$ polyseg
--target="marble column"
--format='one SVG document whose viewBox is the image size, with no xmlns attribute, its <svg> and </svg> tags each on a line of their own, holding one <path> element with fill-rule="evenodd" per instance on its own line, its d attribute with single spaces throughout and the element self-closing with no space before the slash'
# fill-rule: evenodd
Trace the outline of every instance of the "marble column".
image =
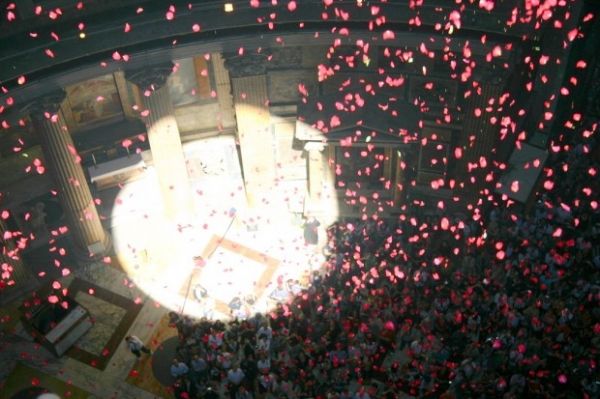
<svg viewBox="0 0 600 399">
<path fill-rule="evenodd" d="M 308 153 L 308 186 L 310 202 L 309 208 L 313 210 L 320 208 L 319 204 L 323 198 L 323 182 L 326 170 L 323 158 L 324 156 L 324 143 L 308 142 L 304 146 L 305 151 Z"/>
<path fill-rule="evenodd" d="M 250 54 L 242 56 L 225 56 L 225 66 L 229 71 L 233 92 L 234 107 L 237 120 L 237 134 L 240 147 L 247 199 L 249 207 L 254 208 L 262 204 L 268 206 L 269 191 L 274 187 L 276 175 L 273 136 L 269 109 L 266 72 L 267 54 Z"/>
<path fill-rule="evenodd" d="M 335 149 L 330 145 L 318 142 L 309 142 L 305 142 L 304 149 L 307 153 L 308 167 L 308 189 L 309 193 L 308 197 L 305 201 L 304 211 L 305 215 L 314 215 L 323 223 L 328 224 L 333 222 L 337 217 L 340 211 L 340 206 L 335 187 L 335 175 L 334 164 L 329 162 L 333 156 Z"/>
<path fill-rule="evenodd" d="M 215 88 L 219 105 L 220 112 L 218 116 L 219 126 L 220 129 L 228 129 L 235 128 L 236 121 L 235 118 L 235 113 L 232 96 L 232 91 L 229 73 L 225 66 L 225 61 L 220 53 L 211 53 L 211 56 L 213 72 L 216 87 Z"/>
<path fill-rule="evenodd" d="M 81 163 L 81 159 L 77 153 L 72 139 L 64 120 L 60 105 L 65 97 L 64 91 L 60 90 L 39 98 L 32 104 L 30 116 L 34 127 L 40 138 L 45 161 L 58 189 L 58 196 L 65 213 L 72 239 L 75 245 L 76 255 L 83 258 L 98 257 L 107 253 L 110 249 L 110 236 L 104 229 L 99 218 Z"/>
<path fill-rule="evenodd" d="M 33 276 L 24 264 L 20 257 L 18 249 L 11 237 L 10 233 L 2 220 L 0 220 L 0 304 L 5 304 L 15 299 L 37 287 L 37 283 Z"/>
<path fill-rule="evenodd" d="M 401 163 L 406 162 L 404 159 L 404 154 L 405 150 L 397 150 L 395 158 L 395 166 L 396 170 L 393 190 L 394 196 L 394 207 L 399 208 L 404 205 L 404 201 L 406 190 L 406 186 L 404 170 Z M 394 158 L 391 156 L 390 160 Z"/>
<path fill-rule="evenodd" d="M 142 93 L 143 111 L 148 113 L 143 119 L 146 125 L 153 162 L 158 178 L 163 204 L 164 215 L 170 220 L 182 220 L 190 217 L 193 213 L 193 204 L 186 165 L 174 110 L 172 104 L 167 83 L 168 76 L 173 72 L 173 64 L 169 63 L 160 65 L 126 72 L 126 78 L 140 89 Z"/>
</svg>

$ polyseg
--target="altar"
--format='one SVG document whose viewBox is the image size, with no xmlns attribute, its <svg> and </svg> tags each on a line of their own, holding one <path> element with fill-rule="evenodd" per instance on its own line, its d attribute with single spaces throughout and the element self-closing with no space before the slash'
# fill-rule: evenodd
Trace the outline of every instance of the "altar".
<svg viewBox="0 0 600 399">
<path fill-rule="evenodd" d="M 87 309 L 82 306 L 72 298 L 64 296 L 62 304 L 51 304 L 47 300 L 31 308 L 24 309 L 24 315 L 21 319 L 24 327 L 32 336 L 37 341 L 56 356 L 60 357 L 80 339 L 85 334 L 92 328 L 93 322 Z"/>
<path fill-rule="evenodd" d="M 142 175 L 146 168 L 145 162 L 141 154 L 136 153 L 124 157 L 118 158 L 102 163 L 97 164 L 88 168 L 88 173 L 90 177 L 90 181 L 95 184 L 98 190 L 102 190 L 106 188 L 113 187 L 126 182 L 134 180 Z"/>
</svg>

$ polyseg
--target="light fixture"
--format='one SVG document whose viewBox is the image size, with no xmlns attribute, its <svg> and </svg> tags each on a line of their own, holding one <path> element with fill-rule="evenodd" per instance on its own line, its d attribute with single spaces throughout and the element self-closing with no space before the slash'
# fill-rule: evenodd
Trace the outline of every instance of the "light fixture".
<svg viewBox="0 0 600 399">
<path fill-rule="evenodd" d="M 224 6 L 224 11 L 228 13 L 233 12 L 234 8 L 233 3 L 225 3 Z"/>
</svg>

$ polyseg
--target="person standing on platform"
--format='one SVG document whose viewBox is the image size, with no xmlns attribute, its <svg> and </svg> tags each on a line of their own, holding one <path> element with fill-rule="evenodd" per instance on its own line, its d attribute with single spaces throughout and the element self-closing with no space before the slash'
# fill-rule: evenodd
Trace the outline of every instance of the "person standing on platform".
<svg viewBox="0 0 600 399">
<path fill-rule="evenodd" d="M 141 354 L 141 352 L 143 352 L 150 355 L 152 353 L 150 349 L 146 347 L 142 341 L 136 336 L 132 335 L 126 337 L 125 340 L 131 352 L 138 358 L 140 358 Z"/>
<path fill-rule="evenodd" d="M 319 240 L 318 234 L 318 230 L 320 223 L 315 217 L 310 215 L 304 224 L 304 239 L 306 245 L 317 245 Z"/>
</svg>

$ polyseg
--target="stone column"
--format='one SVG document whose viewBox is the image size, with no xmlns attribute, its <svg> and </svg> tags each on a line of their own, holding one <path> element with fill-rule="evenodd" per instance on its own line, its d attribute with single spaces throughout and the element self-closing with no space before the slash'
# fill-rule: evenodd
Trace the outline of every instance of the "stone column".
<svg viewBox="0 0 600 399">
<path fill-rule="evenodd" d="M 169 63 L 152 67 L 126 72 L 126 79 L 138 86 L 141 91 L 144 110 L 148 115 L 143 118 L 146 125 L 153 162 L 158 178 L 162 197 L 164 214 L 168 219 L 177 220 L 187 218 L 193 214 L 193 204 L 187 171 L 178 127 L 167 84 L 167 79 L 173 70 L 173 64 Z"/>
<path fill-rule="evenodd" d="M 405 176 L 404 171 L 402 167 L 402 162 L 405 162 L 404 157 L 405 150 L 397 150 L 395 158 L 396 162 L 395 167 L 396 171 L 395 176 L 393 191 L 394 197 L 394 208 L 400 208 L 403 204 L 404 199 L 406 191 L 405 180 Z M 394 158 L 390 157 L 390 162 Z"/>
<path fill-rule="evenodd" d="M 309 208 L 313 210 L 316 208 L 321 208 L 319 204 L 323 196 L 323 183 L 326 170 L 323 158 L 324 144 L 313 142 L 307 142 L 304 146 L 305 151 L 308 153 L 308 186 L 310 202 Z"/>
<path fill-rule="evenodd" d="M 234 107 L 236 115 L 238 140 L 240 145 L 247 200 L 250 207 L 254 208 L 261 204 L 268 205 L 269 192 L 274 186 L 276 175 L 271 121 L 268 103 L 266 72 L 267 54 L 251 54 L 243 56 L 226 56 L 225 66 L 229 70 L 233 92 Z"/>
<path fill-rule="evenodd" d="M 343 210 L 340 209 L 342 200 L 338 195 L 335 186 L 335 163 L 330 161 L 334 159 L 335 149 L 333 144 L 326 145 L 325 143 L 313 141 L 304 142 L 304 150 L 307 154 L 308 174 L 308 197 L 305 198 L 304 211 L 304 216 L 315 216 L 321 223 L 321 231 L 320 238 L 321 244 L 324 244 L 323 238 L 326 238 L 325 228 L 335 222 Z"/>
<path fill-rule="evenodd" d="M 305 202 L 304 211 L 305 215 L 314 215 L 323 223 L 327 224 L 332 223 L 340 212 L 335 185 L 334 165 L 329 162 L 334 152 L 334 148 L 319 142 L 306 142 L 303 149 L 307 152 L 308 166 L 308 187 L 309 195 Z"/>
<path fill-rule="evenodd" d="M 220 113 L 218 116 L 219 128 L 228 129 L 235 128 L 235 112 L 233 104 L 231 84 L 230 81 L 229 73 L 225 67 L 224 60 L 220 53 L 211 53 L 211 57 L 213 70 L 213 74 L 215 79 L 217 98 L 219 105 Z"/>
<path fill-rule="evenodd" d="M 5 304 L 36 288 L 37 284 L 33 276 L 21 260 L 18 250 L 7 229 L 5 224 L 0 219 L 0 304 Z"/>
<path fill-rule="evenodd" d="M 64 120 L 60 105 L 65 97 L 65 92 L 61 90 L 39 98 L 32 105 L 30 115 L 35 129 L 40 138 L 45 161 L 58 189 L 58 196 L 67 218 L 68 224 L 78 257 L 86 258 L 102 256 L 110 250 L 110 236 L 103 228 L 85 176 L 81 164 L 81 159 L 77 153 L 70 134 Z"/>
</svg>

